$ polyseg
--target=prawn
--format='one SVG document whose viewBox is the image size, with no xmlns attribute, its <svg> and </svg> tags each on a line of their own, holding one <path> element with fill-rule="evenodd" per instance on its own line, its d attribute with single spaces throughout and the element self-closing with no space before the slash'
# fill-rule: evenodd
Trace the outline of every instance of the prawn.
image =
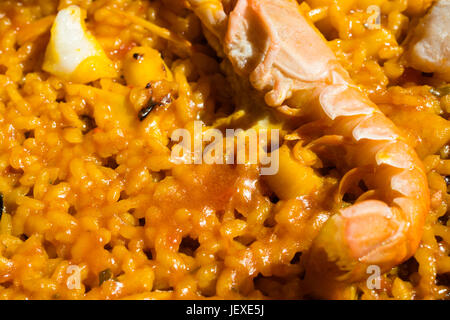
<svg viewBox="0 0 450 320">
<path fill-rule="evenodd" d="M 221 44 L 223 52 L 240 76 L 247 77 L 254 88 L 264 94 L 266 104 L 281 111 L 304 107 L 299 105 L 287 105 L 286 101 L 300 91 L 306 98 L 302 102 L 312 106 L 313 121 L 319 121 L 324 128 L 324 136 L 321 143 L 340 143 L 344 149 L 343 158 L 350 169 L 341 180 L 337 197 L 338 202 L 351 184 L 362 180 L 369 190 L 361 195 L 354 204 L 343 206 L 328 219 L 312 243 L 306 264 L 306 277 L 322 282 L 330 280 L 340 283 L 359 281 L 367 277 L 368 266 L 377 265 L 383 273 L 406 260 L 414 254 L 419 244 L 426 215 L 429 210 L 429 192 L 425 170 L 413 148 L 405 142 L 401 134 L 392 122 L 359 90 L 327 44 L 323 36 L 303 14 L 297 2 L 293 0 L 238 0 L 233 10 L 226 14 L 220 0 L 189 0 L 190 5 L 209 33 L 215 36 L 215 42 Z M 318 295 L 326 295 L 323 291 Z"/>
</svg>

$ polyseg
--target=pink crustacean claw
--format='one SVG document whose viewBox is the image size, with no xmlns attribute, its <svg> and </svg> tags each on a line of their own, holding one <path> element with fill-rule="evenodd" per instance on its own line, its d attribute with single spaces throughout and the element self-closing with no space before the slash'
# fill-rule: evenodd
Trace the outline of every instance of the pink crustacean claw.
<svg viewBox="0 0 450 320">
<path fill-rule="evenodd" d="M 297 4 L 290 1 L 253 1 L 239 1 L 229 17 L 228 28 L 224 41 L 224 49 L 237 72 L 242 75 L 248 75 L 253 86 L 260 91 L 270 89 L 266 94 L 266 103 L 270 106 L 278 106 L 296 90 L 312 88 L 315 82 L 323 82 L 330 75 L 330 71 L 337 62 L 333 54 L 324 41 L 322 37 L 307 20 L 303 19 Z M 316 59 L 317 51 L 322 53 L 321 59 Z M 299 19 L 285 19 L 295 14 Z"/>
</svg>

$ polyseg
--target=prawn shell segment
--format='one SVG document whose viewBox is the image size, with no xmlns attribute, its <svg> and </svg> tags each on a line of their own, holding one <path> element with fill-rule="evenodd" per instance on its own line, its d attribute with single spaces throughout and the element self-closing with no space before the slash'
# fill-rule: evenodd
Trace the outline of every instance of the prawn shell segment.
<svg viewBox="0 0 450 320">
<path fill-rule="evenodd" d="M 367 99 L 361 99 L 362 95 L 354 88 L 346 84 L 337 84 L 335 85 L 329 85 L 324 88 L 320 94 L 319 99 L 323 111 L 330 120 L 334 120 L 339 117 L 343 117 L 367 115 L 373 114 L 376 110 L 372 103 Z"/>
<path fill-rule="evenodd" d="M 397 140 L 390 143 L 383 145 L 381 149 L 376 153 L 375 159 L 378 166 L 384 165 L 388 165 L 396 168 L 412 170 L 410 169 L 419 169 L 424 172 L 424 170 L 420 161 L 417 155 L 411 147 L 405 142 L 400 140 Z"/>
</svg>

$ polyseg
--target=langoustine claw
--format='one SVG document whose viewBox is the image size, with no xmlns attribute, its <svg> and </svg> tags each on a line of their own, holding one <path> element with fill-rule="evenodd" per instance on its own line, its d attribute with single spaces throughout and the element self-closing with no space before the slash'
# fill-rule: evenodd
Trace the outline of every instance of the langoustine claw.
<svg viewBox="0 0 450 320">
<path fill-rule="evenodd" d="M 307 92 L 308 97 L 307 104 L 313 106 L 314 119 L 325 124 L 324 134 L 345 137 L 343 156 L 351 169 L 361 177 L 370 191 L 352 205 L 338 211 L 327 222 L 314 241 L 310 250 L 307 266 L 307 278 L 335 281 L 355 281 L 367 277 L 367 268 L 371 265 L 376 265 L 384 272 L 412 256 L 419 245 L 425 218 L 429 208 L 429 192 L 425 172 L 421 162 L 412 147 L 405 143 L 394 124 L 366 97 L 358 90 L 329 47 L 321 34 L 302 14 L 295 0 L 239 0 L 227 18 L 225 31 L 224 11 L 219 14 L 215 10 L 221 10 L 220 0 L 190 1 L 194 11 L 222 45 L 224 52 L 238 74 L 249 79 L 254 88 L 265 94 L 265 101 L 269 106 L 279 107 L 296 92 Z M 219 22 L 210 21 L 213 16 L 221 17 Z M 319 295 L 326 296 L 325 292 L 315 292 Z"/>
</svg>

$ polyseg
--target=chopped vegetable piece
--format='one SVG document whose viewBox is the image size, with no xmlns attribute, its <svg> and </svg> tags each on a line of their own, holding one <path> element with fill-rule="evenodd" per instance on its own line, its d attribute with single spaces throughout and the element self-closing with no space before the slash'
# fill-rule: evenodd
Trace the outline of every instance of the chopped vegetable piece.
<svg viewBox="0 0 450 320">
<path fill-rule="evenodd" d="M 84 22 L 85 13 L 77 6 L 73 5 L 59 11 L 51 30 L 51 38 L 46 50 L 43 68 L 45 71 L 69 81 L 80 83 L 85 83 L 93 81 L 100 78 L 115 77 L 117 74 L 112 62 L 107 56 L 98 42 L 95 38 L 87 29 Z"/>
<path fill-rule="evenodd" d="M 166 67 L 164 62 L 159 52 L 149 47 L 135 47 L 129 51 L 125 58 L 123 67 L 125 79 L 128 85 L 142 87 L 146 87 L 151 82 L 166 79 L 171 80 L 171 74 Z"/>
</svg>

